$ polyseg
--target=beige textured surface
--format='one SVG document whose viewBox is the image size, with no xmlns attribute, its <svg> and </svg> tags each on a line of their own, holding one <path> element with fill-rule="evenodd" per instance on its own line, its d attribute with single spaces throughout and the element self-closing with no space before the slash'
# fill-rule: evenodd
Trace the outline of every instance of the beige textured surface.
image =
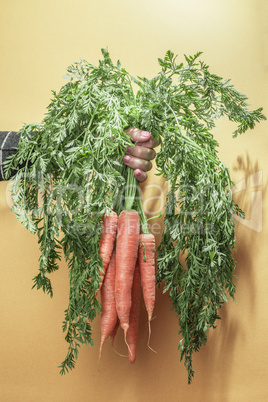
<svg viewBox="0 0 268 402">
<path fill-rule="evenodd" d="M 0 351 L 0 401 L 7 402 L 79 401 L 102 402 L 161 402 L 167 400 L 171 402 L 247 402 L 268 400 L 267 309 L 268 259 L 267 255 L 268 221 L 267 213 L 268 151 L 267 121 L 252 132 L 235 140 L 231 138 L 230 126 L 222 121 L 216 133 L 220 146 L 220 156 L 230 169 L 232 177 L 237 186 L 235 197 L 247 214 L 245 222 L 237 222 L 237 304 L 230 302 L 221 310 L 222 320 L 217 329 L 210 333 L 208 343 L 194 359 L 195 377 L 191 386 L 187 386 L 187 375 L 177 350 L 178 336 L 177 320 L 166 295 L 158 291 L 151 343 L 158 353 L 151 352 L 146 346 L 147 331 L 140 334 L 136 363 L 132 365 L 114 353 L 109 344 L 105 344 L 101 364 L 98 371 L 99 319 L 94 322 L 95 348 L 82 348 L 75 371 L 64 377 L 59 377 L 57 365 L 65 358 L 66 345 L 60 328 L 68 296 L 68 275 L 66 265 L 62 262 L 60 271 L 52 275 L 55 296 L 52 300 L 40 292 L 31 290 L 32 278 L 36 274 L 39 254 L 36 238 L 24 230 L 10 210 L 7 192 L 7 183 L 0 183 Z M 171 49 L 182 59 L 183 55 L 203 51 L 203 58 L 214 72 L 226 78 L 231 78 L 236 88 L 248 95 L 252 108 L 262 106 L 268 116 L 267 0 L 164 0 L 99 1 L 85 0 L 24 0 L 2 0 L 0 7 L 0 46 L 1 52 L 0 75 L 0 130 L 18 130 L 24 122 L 40 121 L 49 102 L 51 89 L 60 89 L 67 66 L 82 57 L 93 63 L 98 63 L 101 47 L 108 47 L 113 59 L 120 58 L 123 65 L 134 75 L 152 76 L 158 71 L 157 58 L 163 56 L 166 50 Z M 144 189 L 146 208 L 152 213 L 162 208 L 163 201 L 159 188 L 159 179 L 151 174 Z M 120 352 L 125 352 L 118 338 L 116 346 Z M 145 313 L 142 309 L 142 327 L 146 325 Z"/>
</svg>

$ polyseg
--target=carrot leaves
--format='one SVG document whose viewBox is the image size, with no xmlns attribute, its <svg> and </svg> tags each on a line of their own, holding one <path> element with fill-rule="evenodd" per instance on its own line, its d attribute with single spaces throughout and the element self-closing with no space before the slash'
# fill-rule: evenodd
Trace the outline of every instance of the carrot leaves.
<svg viewBox="0 0 268 402">
<path fill-rule="evenodd" d="M 212 133 L 217 119 L 225 116 L 236 125 L 233 136 L 243 133 L 265 118 L 261 108 L 252 111 L 248 110 L 247 98 L 233 87 L 229 81 L 209 72 L 209 67 L 200 59 L 201 53 L 185 57 L 184 63 L 177 64 L 175 55 L 170 50 L 159 60 L 160 71 L 154 78 L 132 77 L 118 62 L 114 65 L 107 50 L 102 50 L 103 58 L 96 67 L 83 59 L 67 68 L 68 81 L 58 92 L 54 91 L 43 120 L 40 124 L 25 124 L 22 128 L 18 152 L 9 159 L 6 165 L 6 174 L 18 169 L 13 181 L 12 194 L 16 216 L 28 230 L 37 234 L 40 247 L 39 272 L 34 279 L 34 286 L 53 296 L 50 274 L 58 269 L 62 253 L 68 265 L 70 286 L 69 299 L 63 322 L 63 329 L 69 347 L 67 355 L 60 367 L 63 374 L 74 368 L 81 343 L 94 345 L 91 323 L 102 308 L 95 296 L 99 286 L 99 269 L 102 263 L 99 253 L 101 218 L 104 213 L 118 207 L 118 199 L 123 201 L 127 179 L 122 160 L 127 146 L 132 144 L 124 129 L 131 126 L 151 131 L 153 136 L 161 139 L 161 145 L 156 161 L 158 171 L 168 182 L 169 188 L 166 200 L 164 227 L 159 249 L 157 283 L 164 283 L 164 290 L 169 292 L 173 308 L 178 316 L 180 339 L 178 347 L 187 370 L 189 384 L 193 376 L 192 355 L 206 343 L 208 330 L 215 327 L 220 306 L 235 294 L 234 276 L 235 262 L 233 256 L 235 244 L 234 214 L 243 215 L 243 211 L 232 201 L 230 172 L 217 155 L 218 144 Z"/>
</svg>

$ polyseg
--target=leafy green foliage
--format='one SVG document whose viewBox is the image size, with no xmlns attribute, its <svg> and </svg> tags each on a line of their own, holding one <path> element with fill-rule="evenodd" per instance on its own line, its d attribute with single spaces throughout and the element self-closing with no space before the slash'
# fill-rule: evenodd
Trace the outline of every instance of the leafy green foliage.
<svg viewBox="0 0 268 402">
<path fill-rule="evenodd" d="M 177 314 L 182 338 L 178 346 L 188 372 L 189 383 L 193 377 L 192 354 L 206 343 L 208 329 L 215 326 L 219 309 L 229 296 L 234 297 L 235 287 L 233 282 L 235 263 L 232 253 L 235 246 L 234 213 L 243 216 L 243 212 L 232 201 L 230 173 L 217 154 L 218 144 L 211 132 L 217 119 L 223 116 L 238 124 L 233 136 L 243 133 L 265 118 L 261 108 L 250 112 L 246 96 L 236 91 L 229 81 L 210 73 L 207 65 L 199 59 L 201 53 L 185 58 L 186 64 L 177 64 L 173 53 L 169 50 L 163 59 L 158 60 L 161 70 L 153 79 L 131 77 L 119 62 L 114 65 L 107 50 L 102 50 L 103 58 L 96 67 L 83 60 L 70 66 L 67 71 L 69 80 L 58 93 L 54 92 L 46 114 L 41 124 L 25 124 L 21 131 L 22 138 L 16 155 L 10 158 L 6 166 L 7 174 L 23 164 L 13 181 L 14 212 L 26 228 L 37 234 L 40 245 L 39 273 L 34 279 L 34 286 L 52 296 L 53 292 L 49 274 L 56 270 L 62 253 L 68 264 L 70 284 L 69 305 L 65 312 L 63 327 L 69 347 L 66 358 L 60 366 L 62 374 L 74 368 L 81 343 L 93 345 L 91 323 L 102 308 L 95 296 L 99 283 L 99 272 L 102 262 L 98 254 L 102 215 L 113 208 L 120 211 L 129 174 L 123 166 L 122 160 L 126 147 L 132 143 L 123 129 L 133 126 L 150 131 L 155 138 L 161 137 L 161 148 L 156 159 L 157 168 L 169 183 L 162 240 L 159 249 L 157 280 L 159 284 L 164 282 L 164 290 L 169 292 L 173 308 Z M 136 95 L 132 85 L 137 85 Z"/>
</svg>

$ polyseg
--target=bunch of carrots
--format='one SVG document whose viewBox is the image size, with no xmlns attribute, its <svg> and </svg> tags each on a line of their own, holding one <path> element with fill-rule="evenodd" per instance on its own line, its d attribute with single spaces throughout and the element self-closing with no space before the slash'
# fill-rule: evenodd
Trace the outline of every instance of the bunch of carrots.
<svg viewBox="0 0 268 402">
<path fill-rule="evenodd" d="M 134 364 L 136 357 L 136 349 L 138 333 L 139 319 L 140 300 L 142 292 L 145 305 L 148 315 L 149 334 L 148 339 L 148 347 L 151 333 L 151 324 L 155 301 L 155 240 L 154 235 L 150 234 L 146 228 L 140 221 L 140 214 L 135 210 L 130 207 L 121 211 L 119 215 L 113 211 L 102 218 L 102 229 L 100 241 L 100 255 L 102 259 L 102 268 L 100 271 L 100 290 L 102 311 L 101 316 L 101 337 L 99 355 L 99 359 L 101 356 L 104 342 L 110 335 L 112 343 L 120 325 L 124 332 L 124 337 L 128 350 L 129 361 Z"/>
</svg>

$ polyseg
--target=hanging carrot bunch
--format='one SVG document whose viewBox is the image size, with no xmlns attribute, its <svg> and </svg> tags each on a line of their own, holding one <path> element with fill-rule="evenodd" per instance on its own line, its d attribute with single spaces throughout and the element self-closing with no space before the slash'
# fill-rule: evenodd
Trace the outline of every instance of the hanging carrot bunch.
<svg viewBox="0 0 268 402">
<path fill-rule="evenodd" d="M 128 185 L 124 193 L 124 200 L 123 207 L 117 220 L 117 215 L 114 211 L 105 217 L 101 237 L 101 249 L 104 249 L 102 239 L 106 238 L 106 231 L 110 222 L 117 223 L 116 236 L 110 236 L 110 247 L 106 247 L 109 251 L 108 257 L 103 253 L 103 266 L 100 272 L 101 278 L 110 254 L 110 248 L 113 247 L 113 253 L 109 263 L 108 269 L 104 275 L 104 281 L 101 290 L 101 303 L 102 307 L 101 320 L 101 336 L 100 355 L 101 355 L 104 341 L 110 336 L 114 339 L 114 331 L 117 331 L 119 324 L 123 330 L 125 342 L 128 349 L 129 362 L 134 363 L 136 359 L 136 350 L 138 337 L 139 319 L 140 300 L 142 292 L 147 312 L 148 310 L 149 335 L 151 331 L 150 327 L 155 301 L 155 288 L 156 284 L 155 271 L 155 240 L 153 235 L 149 234 L 147 221 L 140 201 L 139 186 L 134 176 L 133 171 L 129 168 L 125 169 Z"/>
<path fill-rule="evenodd" d="M 181 338 L 179 342 L 180 359 L 184 361 L 190 383 L 193 376 L 192 355 L 206 343 L 208 330 L 215 327 L 219 309 L 229 296 L 234 298 L 235 286 L 233 282 L 235 263 L 232 253 L 235 246 L 234 215 L 243 216 L 243 211 L 232 201 L 230 172 L 217 155 L 218 144 L 212 133 L 216 120 L 222 116 L 237 124 L 233 137 L 243 133 L 265 118 L 261 108 L 252 111 L 248 109 L 247 98 L 233 87 L 229 81 L 209 72 L 209 67 L 199 59 L 201 53 L 185 58 L 185 62 L 177 64 L 175 55 L 170 50 L 158 62 L 161 70 L 154 78 L 132 77 L 119 63 L 113 63 L 107 50 L 102 50 L 103 58 L 97 67 L 83 60 L 67 68 L 69 80 L 58 92 L 54 92 L 43 121 L 39 124 L 25 124 L 20 131 L 21 137 L 17 153 L 9 158 L 5 166 L 7 178 L 14 170 L 18 170 L 13 180 L 12 189 L 13 209 L 17 217 L 28 230 L 37 234 L 40 247 L 39 272 L 35 277 L 33 286 L 53 296 L 50 274 L 58 268 L 62 253 L 69 267 L 69 304 L 65 312 L 63 328 L 68 346 L 67 355 L 60 367 L 63 374 L 74 368 L 81 343 L 93 346 L 92 323 L 97 314 L 101 314 L 102 337 L 100 351 L 101 355 L 104 340 L 109 336 L 113 340 L 119 324 L 123 330 L 131 361 L 135 361 L 136 336 L 138 328 L 138 307 L 140 282 L 148 317 L 149 330 L 148 339 L 149 344 L 156 284 L 164 284 L 164 292 L 168 291 L 173 308 L 177 314 Z M 157 270 L 155 270 L 155 245 L 153 236 L 149 233 L 137 186 L 122 161 L 127 147 L 134 146 L 125 131 L 126 127 L 134 127 L 151 132 L 154 139 L 161 140 L 156 162 L 158 173 L 170 183 L 166 200 L 162 238 L 157 251 Z"/>
</svg>

